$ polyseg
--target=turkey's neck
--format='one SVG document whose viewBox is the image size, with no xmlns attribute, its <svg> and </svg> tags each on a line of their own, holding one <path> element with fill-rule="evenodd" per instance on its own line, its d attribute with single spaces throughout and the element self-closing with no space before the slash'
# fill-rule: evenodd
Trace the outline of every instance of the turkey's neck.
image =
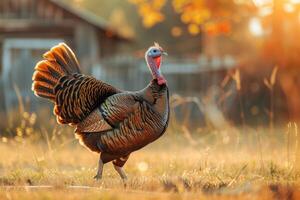
<svg viewBox="0 0 300 200">
<path fill-rule="evenodd" d="M 166 80 L 162 74 L 160 68 L 160 67 L 162 63 L 162 59 L 160 56 L 159 61 L 158 63 L 155 59 L 156 58 L 149 57 L 151 56 L 146 56 L 145 58 L 148 66 L 152 75 L 153 79 L 156 79 L 159 86 L 160 85 L 166 84 Z"/>
<path fill-rule="evenodd" d="M 168 88 L 166 84 L 159 85 L 157 79 L 153 79 L 150 83 L 142 92 L 142 97 L 153 106 L 154 109 L 162 116 L 164 120 L 167 120 L 168 118 L 169 104 L 169 97 Z"/>
</svg>

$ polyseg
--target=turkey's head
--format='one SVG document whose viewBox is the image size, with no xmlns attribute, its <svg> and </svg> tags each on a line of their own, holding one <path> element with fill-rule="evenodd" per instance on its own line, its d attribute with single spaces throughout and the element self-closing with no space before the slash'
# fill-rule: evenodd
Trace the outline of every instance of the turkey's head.
<svg viewBox="0 0 300 200">
<path fill-rule="evenodd" d="M 167 55 L 167 53 L 160 47 L 158 43 L 154 43 L 154 46 L 149 47 L 145 54 L 145 58 L 148 66 L 151 72 L 154 79 L 157 79 L 159 85 L 167 84 L 166 83 L 166 79 L 162 76 L 160 68 L 162 63 L 162 55 Z"/>
</svg>

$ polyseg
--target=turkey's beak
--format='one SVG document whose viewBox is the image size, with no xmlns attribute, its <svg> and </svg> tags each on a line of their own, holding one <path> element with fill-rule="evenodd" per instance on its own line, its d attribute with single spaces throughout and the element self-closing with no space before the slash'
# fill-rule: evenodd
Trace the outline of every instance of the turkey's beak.
<svg viewBox="0 0 300 200">
<path fill-rule="evenodd" d="M 168 56 L 168 53 L 164 51 L 162 51 L 162 54 Z"/>
</svg>

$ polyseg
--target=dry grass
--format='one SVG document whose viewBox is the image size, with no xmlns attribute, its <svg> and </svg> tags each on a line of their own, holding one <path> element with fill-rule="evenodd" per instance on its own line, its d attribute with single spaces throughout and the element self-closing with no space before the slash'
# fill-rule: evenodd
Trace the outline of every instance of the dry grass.
<svg viewBox="0 0 300 200">
<path fill-rule="evenodd" d="M 40 110 L 38 114 L 24 112 L 24 108 L 15 112 L 11 111 L 12 120 L 7 123 L 0 141 L 0 199 L 159 199 L 296 199 L 300 199 L 300 155 L 298 127 L 296 123 L 289 123 L 286 128 L 275 130 L 271 135 L 269 130 L 255 130 L 243 126 L 241 132 L 238 128 L 232 127 L 227 122 L 220 128 L 190 129 L 186 124 L 184 119 L 182 123 L 173 116 L 167 132 L 162 138 L 145 148 L 132 154 L 125 166 L 129 179 L 126 189 L 111 164 L 105 165 L 104 170 L 103 180 L 97 182 L 92 178 L 96 172 L 98 155 L 90 152 L 78 144 L 73 135 L 71 128 L 57 125 L 53 116 L 49 117 L 49 109 Z M 201 110 L 201 102 L 195 98 L 184 98 L 174 95 L 171 100 L 172 109 L 179 105 L 184 105 L 190 102 L 196 103 Z"/>
<path fill-rule="evenodd" d="M 235 138 L 237 133 L 225 130 L 212 132 L 196 136 L 195 133 L 191 135 L 193 142 L 179 134 L 173 134 L 171 129 L 161 139 L 143 149 L 132 154 L 124 168 L 130 177 L 126 189 L 111 164 L 105 164 L 103 181 L 95 181 L 91 178 L 95 175 L 98 156 L 81 147 L 75 139 L 58 139 L 56 134 L 50 134 L 44 137 L 44 141 L 27 138 L 4 139 L 0 144 L 0 186 L 0 199 L 96 199 L 138 199 L 142 198 L 147 199 L 198 199 L 204 197 L 211 199 L 221 198 L 228 199 L 237 198 L 264 199 L 290 197 L 295 200 L 300 197 L 298 188 L 300 181 L 300 173 L 296 150 L 293 145 L 298 138 L 293 138 L 293 133 L 291 129 L 288 138 L 284 133 L 279 133 L 271 140 L 269 135 L 262 132 L 249 131 L 248 136 L 244 138 L 240 136 L 238 142 Z M 52 188 L 36 188 L 32 186 L 49 186 Z M 88 186 L 89 188 L 71 186 Z M 56 139 L 52 139 L 53 135 L 56 135 Z"/>
</svg>

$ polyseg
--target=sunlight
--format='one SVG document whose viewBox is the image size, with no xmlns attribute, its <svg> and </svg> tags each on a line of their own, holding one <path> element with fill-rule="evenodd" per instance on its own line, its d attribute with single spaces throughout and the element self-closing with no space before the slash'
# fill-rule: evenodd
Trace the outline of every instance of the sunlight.
<svg viewBox="0 0 300 200">
<path fill-rule="evenodd" d="M 256 17 L 254 17 L 250 19 L 249 24 L 249 30 L 252 35 L 257 36 L 262 36 L 264 32 L 263 29 L 260 19 Z"/>
<path fill-rule="evenodd" d="M 252 0 L 256 7 L 259 7 L 272 6 L 274 2 L 274 0 Z M 292 5 L 290 4 L 300 4 L 300 0 L 289 0 L 285 1 L 287 6 L 288 4 L 290 8 Z M 291 8 L 287 9 L 289 10 Z"/>
<path fill-rule="evenodd" d="M 253 2 L 255 5 L 255 6 L 259 7 L 268 6 L 273 4 L 273 0 L 253 0 Z"/>
<path fill-rule="evenodd" d="M 274 0 L 253 0 L 254 5 L 258 8 L 259 12 L 258 14 L 263 17 L 268 15 L 272 14 L 273 10 L 273 8 Z M 284 4 L 282 4 L 283 6 L 283 10 L 288 13 L 290 13 L 294 12 L 296 8 L 295 6 L 300 3 L 300 0 L 286 0 Z"/>
<path fill-rule="evenodd" d="M 299 4 L 300 2 L 300 0 L 291 0 L 289 1 L 293 4 Z"/>
<path fill-rule="evenodd" d="M 268 7 L 267 6 L 259 8 L 258 13 L 259 16 L 264 17 L 269 15 L 272 14 L 273 10 L 273 8 L 272 7 Z"/>
<path fill-rule="evenodd" d="M 285 3 L 283 8 L 286 12 L 290 13 L 295 11 L 295 9 L 294 5 L 290 3 L 286 3 L 286 5 Z"/>
<path fill-rule="evenodd" d="M 138 163 L 137 162 L 137 167 L 140 172 L 144 172 L 148 170 L 148 163 L 147 163 L 143 161 Z"/>
</svg>

